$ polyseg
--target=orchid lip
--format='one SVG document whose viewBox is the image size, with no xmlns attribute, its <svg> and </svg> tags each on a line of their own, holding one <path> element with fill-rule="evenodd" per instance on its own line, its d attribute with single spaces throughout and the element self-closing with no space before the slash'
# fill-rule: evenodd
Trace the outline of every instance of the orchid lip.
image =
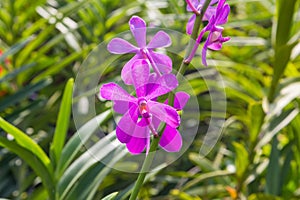
<svg viewBox="0 0 300 200">
<path fill-rule="evenodd" d="M 147 105 L 147 101 L 143 98 L 142 98 L 138 100 L 139 110 L 139 111 L 143 118 L 150 118 L 152 116 L 149 112 L 149 109 Z"/>
</svg>

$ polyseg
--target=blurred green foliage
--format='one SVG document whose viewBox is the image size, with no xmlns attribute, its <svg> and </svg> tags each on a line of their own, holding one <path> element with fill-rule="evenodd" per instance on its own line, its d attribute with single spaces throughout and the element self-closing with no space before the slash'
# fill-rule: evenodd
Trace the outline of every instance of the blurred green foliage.
<svg viewBox="0 0 300 200">
<path fill-rule="evenodd" d="M 23 199 L 99 199 L 104 198 L 127 199 L 137 176 L 113 170 L 98 162 L 91 160 L 81 141 L 87 141 L 98 128 L 96 121 L 108 132 L 113 131 L 110 112 L 100 108 L 101 114 L 77 131 L 70 115 L 73 82 L 71 78 L 75 77 L 80 64 L 92 49 L 102 41 L 111 39 L 118 33 L 128 30 L 128 20 L 133 15 L 139 15 L 149 24 L 185 33 L 185 25 L 191 14 L 185 11 L 185 2 L 172 0 L 137 0 L 88 0 L 84 1 L 66 0 L 38 0 L 34 1 L 16 0 L 1 0 L 0 5 L 0 128 L 0 147 L 0 198 Z M 220 52 L 210 52 L 209 60 L 215 67 L 203 69 L 197 56 L 185 75 L 197 96 L 201 113 L 199 135 L 185 154 L 178 160 L 166 168 L 158 166 L 158 172 L 147 175 L 147 181 L 140 194 L 140 199 L 296 199 L 300 199 L 300 117 L 299 113 L 300 77 L 300 0 L 227 0 L 231 7 L 229 21 L 225 26 L 224 35 L 231 37 L 231 41 L 225 44 Z M 224 81 L 227 101 L 226 116 L 222 138 L 206 158 L 199 157 L 199 150 L 203 141 L 202 135 L 207 128 L 210 119 L 220 113 L 211 110 L 210 96 L 207 84 L 193 67 L 202 72 L 217 69 Z M 116 149 L 109 149 L 101 139 L 90 150 L 98 153 L 101 159 L 107 159 L 114 163 L 121 159 L 125 153 Z M 118 71 L 109 70 L 108 78 L 116 80 L 119 76 Z M 113 134 L 109 134 L 109 140 L 114 141 Z M 112 157 L 117 152 L 120 157 Z M 105 156 L 98 152 L 106 152 Z"/>
</svg>

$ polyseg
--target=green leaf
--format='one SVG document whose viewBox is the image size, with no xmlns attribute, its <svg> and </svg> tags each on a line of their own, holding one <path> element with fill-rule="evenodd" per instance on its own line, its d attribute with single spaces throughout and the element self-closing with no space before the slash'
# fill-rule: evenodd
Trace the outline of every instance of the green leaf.
<svg viewBox="0 0 300 200">
<path fill-rule="evenodd" d="M 50 173 L 48 168 L 45 164 L 40 158 L 40 157 L 36 155 L 37 154 L 33 152 L 29 149 L 21 145 L 14 141 L 10 141 L 3 137 L 0 137 L 0 146 L 4 147 L 18 155 L 21 158 L 27 163 L 42 180 L 44 187 L 47 188 L 47 189 L 49 196 L 53 198 L 54 185 L 51 173 Z M 0 118 L 0 124 L 2 124 L 2 118 Z"/>
<path fill-rule="evenodd" d="M 273 77 L 271 85 L 270 94 L 271 95 L 269 99 L 272 103 L 272 101 L 274 97 L 274 93 L 278 84 L 279 81 L 285 70 L 290 59 L 292 49 L 294 48 L 295 44 L 291 44 L 293 45 L 285 45 L 277 47 L 276 46 L 275 53 L 274 70 Z"/>
<path fill-rule="evenodd" d="M 102 163 L 98 162 L 93 166 L 80 178 L 78 182 L 71 190 L 68 194 L 69 195 L 65 198 L 66 200 L 79 199 L 93 200 L 93 198 L 99 186 L 108 173 L 111 171 L 111 166 L 112 166 L 124 156 L 127 154 L 127 150 L 123 150 L 126 148 L 123 146 L 125 148 L 118 148 L 111 152 L 101 161 Z M 108 163 L 106 167 L 106 164 L 104 163 Z"/>
<path fill-rule="evenodd" d="M 188 189 L 197 184 L 207 179 L 211 179 L 216 178 L 223 176 L 228 176 L 233 174 L 234 173 L 224 170 L 216 170 L 211 172 L 200 174 L 195 178 L 190 181 L 186 183 L 182 189 L 183 190 L 184 190 Z"/>
<path fill-rule="evenodd" d="M 206 158 L 202 156 L 199 155 L 201 154 L 194 153 L 190 153 L 189 155 L 189 159 L 199 167 L 203 173 L 207 173 L 214 172 L 220 170 L 218 167 L 214 166 L 213 162 Z M 225 184 L 229 184 L 228 180 L 225 177 L 219 176 L 216 179 L 216 181 L 219 183 Z"/>
<path fill-rule="evenodd" d="M 272 195 L 257 193 L 259 194 L 251 194 L 248 198 L 248 200 L 283 200 L 282 198 Z"/>
<path fill-rule="evenodd" d="M 87 53 L 91 50 L 92 46 L 91 46 L 86 47 L 86 48 L 79 52 L 75 52 L 71 54 L 67 57 L 62 60 L 57 64 L 48 68 L 48 69 L 37 76 L 33 79 L 33 82 L 37 82 L 43 79 L 44 79 L 49 76 L 59 72 L 64 68 L 69 65 L 73 62 Z"/>
<path fill-rule="evenodd" d="M 279 162 L 280 156 L 278 148 L 278 141 L 276 137 L 274 137 L 273 140 L 272 145 L 272 149 L 270 157 L 270 159 L 266 176 L 266 193 L 274 195 L 279 195 L 280 191 L 279 192 L 280 179 L 280 175 L 279 177 L 280 171 L 280 164 Z"/>
<path fill-rule="evenodd" d="M 300 115 L 299 115 L 297 116 L 296 116 L 294 120 L 291 122 L 292 130 L 294 134 L 294 140 L 293 140 L 295 144 L 297 151 L 300 152 L 300 125 L 299 127 L 300 121 Z"/>
<path fill-rule="evenodd" d="M 24 64 L 28 58 L 36 48 L 44 42 L 55 27 L 54 25 L 50 25 L 42 31 L 35 37 L 34 38 L 21 52 L 21 53 L 16 61 L 16 66 L 20 66 Z"/>
<path fill-rule="evenodd" d="M 11 47 L 10 48 L 9 50 L 3 53 L 0 57 L 0 63 L 4 61 L 5 60 L 7 56 L 12 55 L 16 53 L 26 46 L 32 39 L 33 41 L 33 37 L 28 37 L 28 38 L 19 43 L 16 44 Z"/>
<path fill-rule="evenodd" d="M 287 43 L 289 39 L 293 23 L 293 17 L 297 0 L 288 0 L 290 1 L 282 0 L 277 0 L 276 2 L 277 10 L 277 14 L 276 41 L 276 47 L 278 47 Z"/>
<path fill-rule="evenodd" d="M 46 188 L 34 188 L 36 189 L 32 192 L 28 198 L 28 200 L 36 200 L 47 199 L 48 197 L 47 190 L 44 189 Z"/>
<path fill-rule="evenodd" d="M 61 155 L 61 154 L 65 141 L 68 128 L 69 124 L 71 110 L 72 100 L 72 96 L 74 80 L 73 78 L 69 79 L 66 85 L 63 96 L 60 108 L 56 125 L 55 133 L 54 134 L 53 141 L 50 148 L 51 155 L 55 156 L 54 157 L 53 159 L 57 164 L 59 160 Z"/>
<path fill-rule="evenodd" d="M 97 129 L 106 119 L 112 115 L 112 114 L 111 110 L 107 110 L 101 114 L 91 120 L 81 127 L 70 139 L 65 146 L 62 151 L 62 154 L 58 163 L 56 170 L 56 177 L 58 177 L 59 178 L 67 167 L 72 161 L 75 157 L 81 148 Z M 112 138 L 112 134 L 108 136 Z"/>
<path fill-rule="evenodd" d="M 110 133 L 105 137 L 103 138 L 90 148 L 70 165 L 63 175 L 60 179 L 57 185 L 57 191 L 60 198 L 63 199 L 68 194 L 70 190 L 79 178 L 92 166 L 96 163 L 103 159 L 118 146 L 118 144 L 115 138 L 115 133 Z"/>
<path fill-rule="evenodd" d="M 224 186 L 223 184 L 213 184 L 209 185 L 206 185 L 202 186 L 194 187 L 184 192 L 192 196 L 204 196 L 208 198 L 209 199 L 215 199 L 214 196 L 215 198 L 217 193 L 219 197 L 220 196 L 224 196 L 227 195 L 228 197 L 228 192 Z"/>
<path fill-rule="evenodd" d="M 18 92 L 5 98 L 0 101 L 0 111 L 2 111 L 8 107 L 16 103 L 21 101 L 25 98 L 26 98 L 33 93 L 42 89 L 49 85 L 52 81 L 51 79 L 45 79 L 47 80 L 43 80 L 37 83 L 32 85 L 28 85 L 19 90 L 18 91 Z"/>
<path fill-rule="evenodd" d="M 258 137 L 262 125 L 264 120 L 265 114 L 262 107 L 262 103 L 260 102 L 258 103 L 250 104 L 249 112 L 250 120 L 250 125 L 249 123 L 250 131 L 250 142 L 253 143 L 257 140 L 257 135 Z"/>
<path fill-rule="evenodd" d="M 2 78 L 0 79 L 0 83 L 5 82 L 3 81 L 7 81 L 11 79 L 12 79 L 21 74 L 21 72 L 26 71 L 24 70 L 30 69 L 30 68 L 35 66 L 35 63 L 29 63 L 31 64 L 27 64 L 9 73 Z"/>
<path fill-rule="evenodd" d="M 277 115 L 277 116 L 281 114 L 282 110 L 290 103 L 295 99 L 299 97 L 300 97 L 300 91 L 299 89 L 300 85 L 300 81 L 295 81 L 288 84 L 284 84 L 284 87 L 280 87 L 282 88 L 277 92 L 276 93 L 276 97 L 273 103 L 268 107 L 270 107 L 269 109 L 268 118 L 270 118 Z"/>
<path fill-rule="evenodd" d="M 255 150 L 257 150 L 261 149 L 261 147 L 265 145 L 272 140 L 272 139 L 278 132 L 289 124 L 299 113 L 299 109 L 297 108 L 293 109 L 290 109 L 281 113 L 279 116 L 276 116 L 269 120 L 265 122 L 263 126 L 262 125 L 262 130 L 260 134 L 261 136 L 261 138 L 257 145 L 256 144 Z"/>
<path fill-rule="evenodd" d="M 242 144 L 235 142 L 233 142 L 233 147 L 234 145 L 236 155 L 235 158 L 236 174 L 239 179 L 243 178 L 244 174 L 246 171 L 248 167 L 249 163 L 249 156 L 248 152 Z"/>
<path fill-rule="evenodd" d="M 193 199 L 194 200 L 201 200 L 201 198 L 197 196 L 193 196 L 188 194 L 188 193 L 181 191 L 183 190 L 176 189 L 172 189 L 170 193 L 174 199 L 187 200 Z"/>
<path fill-rule="evenodd" d="M 118 193 L 119 192 L 116 192 L 112 193 L 108 195 L 101 199 L 102 200 L 114 200 Z"/>
<path fill-rule="evenodd" d="M 209 172 L 214 171 L 219 169 L 215 167 L 211 161 L 204 157 L 203 157 L 196 153 L 190 153 L 189 155 L 189 159 L 195 164 L 204 172 Z"/>
<path fill-rule="evenodd" d="M 279 81 L 281 76 L 282 76 L 285 69 L 290 58 L 291 52 L 294 47 L 297 43 L 291 44 L 287 44 L 290 38 L 290 35 L 293 23 L 293 17 L 295 9 L 296 1 L 298 0 L 291 0 L 289 1 L 281 0 L 276 1 L 277 11 L 277 19 L 274 23 L 273 29 L 277 30 L 272 32 L 275 34 L 272 39 L 275 39 L 274 44 L 275 53 L 274 66 L 274 70 L 273 77 L 269 94 L 268 98 L 271 103 L 274 98 L 274 94 Z"/>
<path fill-rule="evenodd" d="M 293 172 L 292 174 L 292 168 L 291 163 L 293 162 L 294 156 L 293 148 L 294 142 L 292 141 L 284 148 L 288 150 L 285 153 L 285 154 L 282 166 L 280 170 L 279 183 L 279 187 L 281 191 L 280 195 L 282 195 L 284 188 L 289 181 L 291 181 L 292 180 L 288 177 L 294 176 Z M 297 177 L 296 175 L 295 179 Z M 283 152 L 282 150 L 281 152 Z"/>
<path fill-rule="evenodd" d="M 50 160 L 46 154 L 38 144 L 36 143 L 28 136 L 23 132 L 17 128 L 0 117 L 0 127 L 5 131 L 14 137 L 15 140 L 17 144 L 31 152 L 38 158 L 39 158 L 44 165 L 48 170 L 48 171 L 51 175 L 53 172 L 53 170 Z"/>
<path fill-rule="evenodd" d="M 59 12 L 63 13 L 66 16 L 71 14 L 86 6 L 87 3 L 90 3 L 91 0 L 87 0 L 85 1 L 71 2 L 67 4 L 63 7 L 59 9 Z"/>
<path fill-rule="evenodd" d="M 108 29 L 112 26 L 117 22 L 128 15 L 128 9 L 133 9 L 137 11 L 140 9 L 140 2 L 137 2 L 135 1 L 131 3 L 123 6 L 118 9 L 113 11 L 108 18 L 105 23 L 106 28 Z"/>
</svg>

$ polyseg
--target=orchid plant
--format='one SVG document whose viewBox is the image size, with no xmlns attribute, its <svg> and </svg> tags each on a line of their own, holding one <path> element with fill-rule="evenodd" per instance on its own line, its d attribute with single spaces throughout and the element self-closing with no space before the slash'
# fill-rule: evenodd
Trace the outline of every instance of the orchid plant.
<svg viewBox="0 0 300 200">
<path fill-rule="evenodd" d="M 30 4 L 22 0 L 1 0 L 0 20 L 0 178 L 0 199 L 49 199 L 53 200 L 98 199 L 146 199 L 300 199 L 300 157 L 300 112 L 299 107 L 300 87 L 299 0 L 255 1 L 230 1 L 230 8 L 225 0 L 186 0 L 186 5 L 172 1 L 163 2 L 124 0 L 72 1 L 62 4 L 57 1 L 46 1 Z M 165 17 L 161 22 L 184 33 L 186 37 L 171 31 L 149 30 L 147 21 L 133 14 L 139 13 L 157 24 L 158 18 Z M 220 55 L 214 54 L 218 68 L 204 68 L 212 63 L 208 53 L 220 50 L 230 36 L 234 41 L 226 52 L 226 62 L 220 62 Z M 129 21 L 128 33 L 101 44 L 95 48 L 95 43 L 125 29 L 124 20 Z M 231 7 L 235 10 L 232 27 L 228 30 L 227 20 Z M 125 172 L 139 172 L 135 184 L 131 184 L 133 176 Z M 120 82 L 103 82 L 98 88 L 99 74 L 103 75 L 100 80 L 116 80 Z M 74 76 L 77 71 L 75 81 L 72 77 L 62 89 L 65 78 Z M 182 155 L 186 155 L 171 166 L 164 168 Z M 181 45 L 187 42 L 186 38 L 190 38 L 184 51 Z M 95 92 L 99 98 L 101 102 L 95 102 Z M 180 6 L 186 6 L 186 16 Z M 182 62 L 177 62 L 183 54 Z M 128 40 L 131 33 L 133 40 Z M 83 63 L 78 65 L 85 56 Z"/>
<path fill-rule="evenodd" d="M 141 18 L 137 16 L 133 16 L 129 22 L 130 30 L 136 41 L 136 46 L 121 38 L 115 38 L 111 40 L 107 46 L 108 51 L 114 54 L 135 54 L 125 65 L 122 69 L 121 76 L 124 83 L 133 86 L 135 91 L 135 96 L 130 94 L 115 83 L 105 83 L 100 89 L 100 96 L 105 99 L 113 101 L 113 107 L 114 111 L 124 115 L 117 124 L 116 135 L 120 142 L 126 144 L 128 151 L 132 154 L 140 154 L 145 151 L 146 157 L 144 164 L 133 191 L 130 199 L 135 199 L 142 184 L 146 174 L 145 170 L 151 163 L 152 156 L 148 156 L 149 152 L 155 151 L 158 145 L 168 152 L 176 152 L 180 151 L 182 144 L 182 137 L 177 129 L 180 125 L 180 117 L 177 110 L 182 110 L 189 99 L 189 95 L 183 91 L 173 94 L 178 85 L 178 81 L 176 77 L 172 72 L 172 60 L 166 55 L 154 51 L 153 49 L 167 47 L 171 45 L 171 38 L 166 32 L 162 31 L 157 32 L 147 45 L 146 36 L 147 29 L 145 21 Z M 229 41 L 229 37 L 222 37 L 223 27 L 219 26 L 226 23 L 230 9 L 224 0 L 201 1 L 193 0 L 187 0 L 187 11 L 192 11 L 194 14 L 187 23 L 186 31 L 196 42 L 192 48 L 187 51 L 191 53 L 183 60 L 178 73 L 184 74 L 185 69 L 189 64 L 194 56 L 203 37 L 205 32 L 209 32 L 202 51 L 202 63 L 207 66 L 206 57 L 206 52 L 208 48 L 214 50 L 220 50 L 223 42 Z M 158 97 L 169 93 L 168 99 L 163 102 L 158 102 Z M 201 20 L 209 22 L 207 24 L 198 35 Z M 151 135 L 153 135 L 153 139 L 151 141 Z"/>
</svg>

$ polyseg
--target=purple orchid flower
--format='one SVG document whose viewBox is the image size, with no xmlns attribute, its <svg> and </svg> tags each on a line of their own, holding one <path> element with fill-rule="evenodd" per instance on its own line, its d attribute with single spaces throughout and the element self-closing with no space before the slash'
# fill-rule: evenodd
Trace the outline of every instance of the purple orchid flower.
<svg viewBox="0 0 300 200">
<path fill-rule="evenodd" d="M 194 15 L 191 16 L 187 24 L 186 29 L 187 34 L 191 35 L 193 30 L 193 27 L 195 22 L 196 16 L 200 14 L 202 8 L 206 0 L 186 0 L 187 4 L 187 11 L 192 12 L 194 12 Z M 211 5 L 217 4 L 216 3 L 220 0 L 212 0 L 209 5 L 204 15 L 202 20 L 205 21 L 209 21 L 216 10 L 216 7 Z"/>
<path fill-rule="evenodd" d="M 210 32 L 202 50 L 202 61 L 205 66 L 207 66 L 206 57 L 207 48 L 214 50 L 219 50 L 223 47 L 221 46 L 223 45 L 221 44 L 231 39 L 228 37 L 223 37 L 222 34 L 224 28 L 220 26 L 226 23 L 227 23 L 228 17 L 230 11 L 230 7 L 228 4 L 224 4 L 226 0 L 220 0 L 220 1 L 217 7 L 216 14 L 212 16 L 212 17 L 205 29 L 210 31 Z"/>
<path fill-rule="evenodd" d="M 103 85 L 100 89 L 100 96 L 105 99 L 120 103 L 119 106 L 113 106 L 119 112 L 125 112 L 124 108 L 120 110 L 120 106 L 128 105 L 127 110 L 119 122 L 116 129 L 116 134 L 118 139 L 121 143 L 125 143 L 130 153 L 135 154 L 140 154 L 146 147 L 146 152 L 149 152 L 150 140 L 150 131 L 156 137 L 158 136 L 157 129 L 160 123 L 164 121 L 167 125 L 163 135 L 160 141 L 160 146 L 168 151 L 177 151 L 181 148 L 182 140 L 180 135 L 176 128 L 180 125 L 180 118 L 175 108 L 163 103 L 156 102 L 154 99 L 171 91 L 177 87 L 178 82 L 174 74 L 165 74 L 158 78 L 154 82 L 148 81 L 151 79 L 150 68 L 147 61 L 140 59 L 135 61 L 131 67 L 131 79 L 135 88 L 137 97 L 135 97 L 129 94 L 118 85 L 114 83 L 108 83 Z M 186 98 L 181 98 L 182 99 L 179 103 L 181 108 Z"/>
<path fill-rule="evenodd" d="M 213 31 L 215 32 L 210 32 L 206 41 L 203 47 L 202 52 L 202 62 L 206 67 L 207 65 L 206 56 L 207 52 L 207 48 L 211 49 L 212 50 L 220 50 L 222 48 L 222 44 L 227 41 L 230 40 L 230 37 L 223 37 L 222 35 L 222 31 Z"/>
<path fill-rule="evenodd" d="M 206 67 L 207 65 L 206 58 L 207 50 L 208 48 L 212 50 L 219 50 L 222 48 L 222 44 L 231 39 L 228 37 L 223 37 L 222 34 L 224 28 L 220 26 L 226 23 L 227 23 L 229 12 L 230 12 L 230 8 L 228 4 L 225 4 L 226 0 L 220 0 L 217 6 L 215 14 L 213 14 L 209 21 L 207 25 L 200 33 L 196 41 L 196 43 L 189 56 L 185 61 L 190 62 L 194 56 L 205 32 L 209 31 L 209 33 L 202 50 L 202 62 Z"/>
<path fill-rule="evenodd" d="M 154 49 L 163 47 L 167 47 L 171 45 L 171 40 L 168 34 L 163 31 L 160 31 L 156 33 L 148 44 L 146 46 L 146 24 L 144 20 L 137 16 L 133 16 L 129 22 L 130 29 L 137 43 L 138 47 L 135 46 L 123 39 L 119 38 L 115 38 L 110 41 L 107 47 L 108 51 L 115 54 L 120 54 L 133 53 L 136 55 L 128 61 L 123 68 L 121 74 L 122 79 L 126 84 L 131 85 L 134 83 L 131 77 L 131 67 L 137 59 L 146 59 L 151 65 L 155 73 L 159 76 L 162 74 L 169 74 L 172 70 L 172 60 L 167 56 L 163 54 L 159 53 L 153 51 Z"/>
</svg>

